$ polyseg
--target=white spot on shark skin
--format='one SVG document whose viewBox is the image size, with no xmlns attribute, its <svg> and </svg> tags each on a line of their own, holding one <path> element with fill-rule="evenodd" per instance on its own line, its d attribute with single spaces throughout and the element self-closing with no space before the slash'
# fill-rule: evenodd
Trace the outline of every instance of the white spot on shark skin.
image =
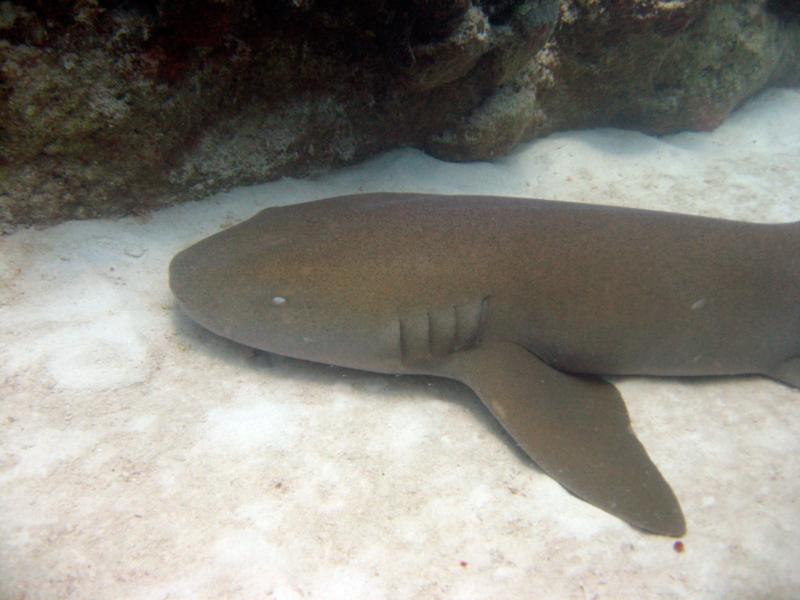
<svg viewBox="0 0 800 600">
<path fill-rule="evenodd" d="M 694 302 L 691 306 L 691 310 L 694 311 L 701 309 L 706 305 L 706 300 L 705 298 L 701 298 Z"/>
<path fill-rule="evenodd" d="M 286 302 L 286 298 L 280 296 L 276 296 L 272 298 L 272 304 L 276 306 L 280 306 L 285 304 Z"/>
</svg>

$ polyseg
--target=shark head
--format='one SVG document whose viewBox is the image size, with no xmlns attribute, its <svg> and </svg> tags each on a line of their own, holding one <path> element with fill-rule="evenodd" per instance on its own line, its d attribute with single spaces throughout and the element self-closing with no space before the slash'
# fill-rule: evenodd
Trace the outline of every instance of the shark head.
<svg viewBox="0 0 800 600">
<path fill-rule="evenodd" d="M 326 234 L 327 224 L 297 214 L 297 206 L 266 209 L 245 222 L 207 238 L 178 253 L 171 262 L 169 272 L 170 286 L 181 307 L 192 319 L 212 332 L 242 344 L 291 357 L 377 371 L 393 371 L 397 357 L 397 317 L 389 312 L 384 298 L 376 298 L 376 290 L 364 273 L 364 263 L 348 260 L 348 241 Z"/>
</svg>

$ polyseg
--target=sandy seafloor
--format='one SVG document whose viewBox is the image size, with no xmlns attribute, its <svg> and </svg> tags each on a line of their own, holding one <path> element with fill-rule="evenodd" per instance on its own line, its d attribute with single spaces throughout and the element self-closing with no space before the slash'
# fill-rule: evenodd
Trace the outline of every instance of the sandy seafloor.
<svg viewBox="0 0 800 600">
<path fill-rule="evenodd" d="M 662 598 L 789 599 L 800 594 L 800 392 L 760 377 L 703 379 L 614 378 L 629 408 L 634 428 L 681 501 L 688 524 L 683 553 L 675 552 L 672 539 L 645 534 L 570 495 L 524 459 L 467 387 L 442 379 L 376 375 L 292 360 L 253 351 L 207 333 L 177 312 L 167 284 L 167 263 L 180 248 L 268 207 L 353 192 L 378 190 L 503 194 L 657 209 L 764 222 L 800 220 L 800 90 L 771 90 L 744 106 L 713 134 L 688 133 L 660 138 L 611 129 L 560 133 L 527 145 L 492 163 L 449 164 L 406 149 L 312 180 L 288 180 L 233 191 L 140 218 L 72 222 L 41 230 L 23 230 L 0 239 L 0 593 L 2 599 L 109 598 L 526 598 L 623 599 Z"/>
</svg>

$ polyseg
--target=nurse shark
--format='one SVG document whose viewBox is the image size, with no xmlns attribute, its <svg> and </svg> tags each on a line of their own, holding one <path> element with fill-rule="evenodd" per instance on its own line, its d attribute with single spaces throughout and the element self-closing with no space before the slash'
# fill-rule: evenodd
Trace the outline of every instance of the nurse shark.
<svg viewBox="0 0 800 600">
<path fill-rule="evenodd" d="M 800 223 L 758 224 L 607 206 L 488 196 L 377 193 L 347 196 L 265 209 L 247 221 L 204 239 L 176 255 L 170 264 L 170 286 L 182 309 L 201 326 L 239 343 L 285 356 L 382 373 L 434 375 L 460 380 L 472 389 L 525 453 L 545 472 L 577 496 L 645 531 L 679 538 L 686 532 L 685 520 L 676 497 L 636 437 L 619 392 L 603 375 L 694 376 L 761 374 L 800 388 Z"/>
</svg>

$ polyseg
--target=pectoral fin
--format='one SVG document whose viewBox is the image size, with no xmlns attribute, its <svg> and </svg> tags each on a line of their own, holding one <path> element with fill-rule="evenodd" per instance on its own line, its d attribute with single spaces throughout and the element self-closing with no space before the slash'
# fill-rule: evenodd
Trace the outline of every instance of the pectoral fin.
<svg viewBox="0 0 800 600">
<path fill-rule="evenodd" d="M 447 368 L 449 376 L 462 381 L 472 388 L 521 448 L 548 474 L 577 496 L 642 529 L 659 534 L 678 537 L 685 533 L 685 522 L 676 497 L 632 431 L 626 408 L 615 386 L 597 378 L 572 376 L 552 368 L 522 347 L 509 342 L 490 342 L 472 350 L 453 355 Z"/>
</svg>

